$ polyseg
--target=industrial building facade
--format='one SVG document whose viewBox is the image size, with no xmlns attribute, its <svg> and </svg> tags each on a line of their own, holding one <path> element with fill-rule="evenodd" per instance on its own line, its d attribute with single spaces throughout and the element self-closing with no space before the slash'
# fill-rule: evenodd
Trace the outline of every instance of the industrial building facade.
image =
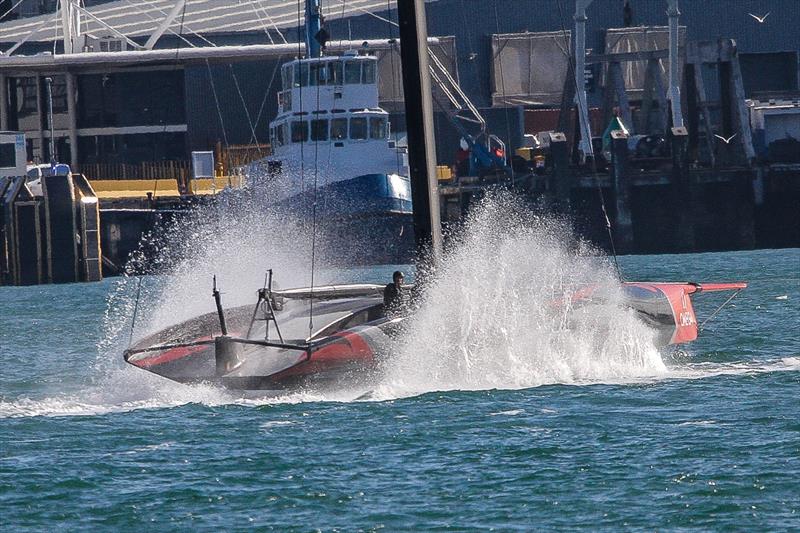
<svg viewBox="0 0 800 533">
<path fill-rule="evenodd" d="M 209 150 L 218 143 L 232 145 L 268 143 L 268 123 L 275 117 L 280 63 L 292 59 L 292 53 L 268 59 L 206 61 L 163 60 L 137 65 L 44 69 L 10 68 L 0 61 L 0 129 L 25 131 L 30 161 L 50 160 L 49 140 L 52 131 L 57 158 L 81 165 L 186 160 L 192 150 Z M 439 0 L 426 3 L 430 36 L 450 36 L 437 53 L 448 62 L 466 94 L 488 114 L 491 129 L 513 147 L 525 127 L 519 109 L 558 108 L 560 87 L 566 74 L 566 54 L 547 56 L 542 36 L 550 35 L 550 51 L 568 47 L 574 3 L 566 0 Z M 685 1 L 680 4 L 684 40 L 735 38 L 747 97 L 798 94 L 800 38 L 795 22 L 800 19 L 800 4 L 795 0 L 710 0 L 702 2 Z M 185 5 L 188 11 L 197 3 L 210 9 L 219 4 L 219 14 L 202 32 L 174 26 L 158 43 L 159 50 L 190 46 L 262 44 L 299 40 L 298 23 L 285 18 L 257 30 L 241 22 L 269 15 L 267 8 L 260 13 L 246 2 L 230 3 L 203 0 Z M 626 20 L 619 0 L 595 0 L 588 9 L 587 46 L 597 53 L 622 50 L 616 31 L 626 23 L 647 28 L 666 25 L 664 0 L 631 0 L 632 20 Z M 340 17 L 329 16 L 327 27 L 333 39 L 396 39 L 398 29 L 388 21 L 397 16 L 378 1 Z M 381 103 L 394 113 L 394 127 L 402 129 L 399 57 L 392 52 L 381 55 Z M 0 22 L 0 48 L 7 51 L 24 37 L 27 21 L 41 20 L 44 16 Z M 16 49 L 13 54 L 61 53 L 59 40 L 45 39 L 44 32 Z M 588 69 L 586 80 L 590 107 L 602 103 L 601 71 Z M 114 6 L 123 7 L 124 2 L 91 2 L 93 13 L 111 22 Z M 758 23 L 749 12 L 771 13 L 764 23 Z M 120 36 L 109 34 L 106 41 L 129 47 Z M 439 126 L 442 139 L 454 137 L 444 124 Z M 130 35 L 128 40 L 143 44 L 147 35 Z M 454 150 L 454 146 L 442 148 L 441 157 Z M 27 15 L 37 12 L 26 3 Z M 331 13 L 342 4 L 332 2 Z M 39 3 L 44 10 L 51 9 L 48 3 Z"/>
</svg>

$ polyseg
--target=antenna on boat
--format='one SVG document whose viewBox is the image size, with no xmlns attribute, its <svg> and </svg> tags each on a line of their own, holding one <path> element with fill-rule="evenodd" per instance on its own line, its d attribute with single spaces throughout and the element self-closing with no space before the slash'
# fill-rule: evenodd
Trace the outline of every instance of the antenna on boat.
<svg viewBox="0 0 800 533">
<path fill-rule="evenodd" d="M 227 336 L 227 329 L 224 312 L 221 301 L 221 292 L 217 289 L 216 274 L 213 277 L 213 287 L 212 294 L 214 298 L 218 316 L 220 324 L 221 331 L 223 336 Z"/>
<path fill-rule="evenodd" d="M 133 313 L 130 331 L 128 348 L 131 348 L 133 338 L 138 311 L 142 282 L 143 277 L 139 275 L 138 279 L 137 290 Z"/>
</svg>

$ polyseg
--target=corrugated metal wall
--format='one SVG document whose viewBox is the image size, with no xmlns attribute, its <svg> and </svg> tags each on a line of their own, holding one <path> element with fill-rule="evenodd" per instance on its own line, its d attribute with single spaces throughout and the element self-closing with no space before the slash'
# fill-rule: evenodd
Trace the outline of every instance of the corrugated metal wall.
<svg viewBox="0 0 800 533">
<path fill-rule="evenodd" d="M 430 35 L 454 35 L 456 40 L 460 81 L 471 97 L 481 106 L 491 106 L 490 70 L 491 66 L 490 35 L 500 33 L 555 31 L 573 26 L 574 1 L 568 0 L 438 0 L 427 4 L 427 17 Z M 728 37 L 736 39 L 740 51 L 746 53 L 791 51 L 800 53 L 800 0 L 683 0 L 680 4 L 682 26 L 686 26 L 689 40 L 710 39 Z M 603 29 L 623 27 L 622 0 L 595 0 L 588 10 L 587 46 L 600 50 L 604 48 Z M 634 25 L 667 25 L 666 0 L 631 0 Z M 349 19 L 354 38 L 374 38 L 398 34 L 396 29 L 370 15 Z M 334 21 L 330 24 L 333 35 L 347 31 L 347 22 Z M 771 12 L 764 25 L 760 24 L 747 14 L 762 15 Z M 378 14 L 387 18 L 396 18 L 395 12 Z"/>
<path fill-rule="evenodd" d="M 426 4 L 430 35 L 455 35 L 459 79 L 462 86 L 479 107 L 491 106 L 491 73 L 492 69 L 491 34 L 556 31 L 572 28 L 574 3 L 570 0 L 436 0 Z M 267 141 L 268 122 L 275 117 L 278 76 L 269 87 L 272 73 L 279 60 L 225 65 L 186 66 L 185 103 L 188 123 L 187 146 L 189 150 L 209 149 L 219 140 L 233 145 L 253 142 L 252 121 L 258 142 Z M 800 0 L 682 0 L 681 5 L 681 25 L 686 26 L 689 40 L 729 37 L 736 39 L 741 52 L 749 54 L 786 51 L 800 54 Z M 397 27 L 366 14 L 343 21 L 331 21 L 328 26 L 332 40 L 351 37 L 355 39 L 398 37 Z M 623 26 L 622 0 L 594 0 L 588 11 L 588 46 L 597 50 L 604 49 L 604 29 Z M 743 67 L 745 77 L 760 78 L 759 83 L 747 84 L 755 90 L 779 87 L 798 77 L 797 67 L 788 73 L 784 67 L 759 68 L 763 63 L 752 61 Z M 665 0 L 631 0 L 634 25 L 666 25 Z M 217 44 L 260 43 L 269 41 L 263 33 L 214 35 L 213 39 Z M 771 13 L 764 24 L 760 24 L 747 13 L 762 14 Z M 174 37 L 164 36 L 158 47 L 174 46 Z M 297 29 L 284 31 L 289 40 L 297 40 Z M 379 16 L 396 20 L 396 13 L 380 12 Z M 216 91 L 216 102 L 210 81 L 212 77 Z M 599 101 L 597 93 L 592 100 L 594 105 Z M 500 134 L 508 128 L 500 126 Z"/>
</svg>

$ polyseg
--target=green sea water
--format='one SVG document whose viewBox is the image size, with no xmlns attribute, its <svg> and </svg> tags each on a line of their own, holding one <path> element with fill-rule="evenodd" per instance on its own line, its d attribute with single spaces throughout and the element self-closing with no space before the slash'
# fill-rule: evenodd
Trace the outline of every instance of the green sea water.
<svg viewBox="0 0 800 533">
<path fill-rule="evenodd" d="M 122 363 L 133 291 L 132 280 L 110 279 L 101 283 L 0 289 L 0 530 L 5 531 L 238 531 L 300 531 L 641 530 L 800 531 L 800 249 L 749 252 L 623 257 L 620 264 L 628 279 L 719 281 L 748 280 L 751 285 L 705 327 L 701 339 L 677 351 L 660 351 L 658 360 L 603 367 L 603 362 L 558 351 L 526 360 L 524 340 L 515 341 L 512 357 L 498 352 L 498 365 L 486 358 L 472 359 L 485 387 L 457 375 L 417 376 L 413 387 L 399 388 L 388 382 L 375 397 L 357 400 L 354 392 L 326 395 L 305 391 L 274 397 L 247 397 L 206 386 L 189 387 L 168 382 Z M 696 299 L 701 322 L 722 302 L 720 295 Z M 366 269 L 353 276 L 361 280 L 384 281 L 387 269 Z M 420 367 L 429 354 L 419 349 Z"/>
</svg>

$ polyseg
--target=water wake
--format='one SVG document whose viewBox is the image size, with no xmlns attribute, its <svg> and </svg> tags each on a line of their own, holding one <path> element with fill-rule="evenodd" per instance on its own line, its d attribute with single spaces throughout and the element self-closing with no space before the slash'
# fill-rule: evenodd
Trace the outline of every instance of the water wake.
<svg viewBox="0 0 800 533">
<path fill-rule="evenodd" d="M 120 278 L 108 297 L 104 337 L 100 342 L 90 384 L 78 393 L 63 393 L 37 398 L 0 398 L 0 417 L 95 415 L 143 409 L 165 409 L 189 404 L 258 406 L 263 404 L 392 399 L 443 390 L 518 389 L 550 384 L 638 383 L 800 370 L 799 357 L 735 363 L 707 363 L 663 358 L 653 343 L 653 333 L 623 306 L 612 267 L 592 248 L 572 238 L 568 224 L 538 215 L 509 196 L 500 194 L 484 200 L 452 238 L 442 267 L 434 273 L 418 298 L 419 308 L 385 362 L 383 376 L 375 388 L 327 393 L 304 391 L 276 395 L 248 394 L 202 385 L 184 386 L 125 365 L 120 354 L 128 344 L 138 285 L 136 277 Z M 226 306 L 250 304 L 267 268 L 275 268 L 283 287 L 308 285 L 310 242 L 306 227 L 276 209 L 266 209 L 251 200 L 235 199 L 188 216 L 154 247 L 156 262 L 163 267 L 161 275 L 147 277 L 142 287 L 134 338 L 213 309 L 210 288 L 211 275 L 219 276 Z M 580 306 L 574 298 L 589 286 L 604 294 L 602 304 Z"/>
</svg>

